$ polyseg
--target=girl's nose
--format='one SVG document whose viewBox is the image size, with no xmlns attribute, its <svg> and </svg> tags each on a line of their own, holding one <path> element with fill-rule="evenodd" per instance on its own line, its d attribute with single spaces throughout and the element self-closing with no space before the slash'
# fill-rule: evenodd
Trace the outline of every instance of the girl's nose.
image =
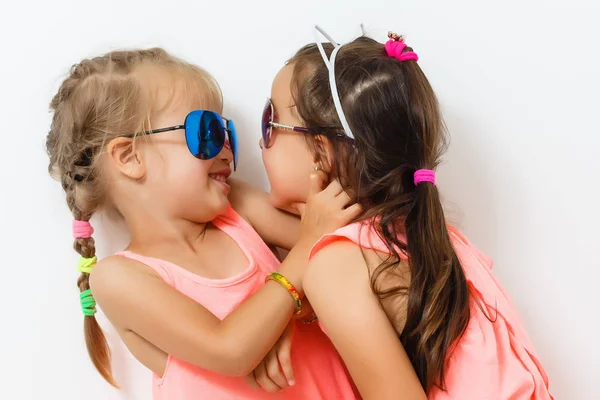
<svg viewBox="0 0 600 400">
<path fill-rule="evenodd" d="M 233 153 L 231 147 L 226 143 L 223 147 L 221 151 L 218 156 L 219 158 L 228 164 L 230 164 L 233 160 Z"/>
</svg>

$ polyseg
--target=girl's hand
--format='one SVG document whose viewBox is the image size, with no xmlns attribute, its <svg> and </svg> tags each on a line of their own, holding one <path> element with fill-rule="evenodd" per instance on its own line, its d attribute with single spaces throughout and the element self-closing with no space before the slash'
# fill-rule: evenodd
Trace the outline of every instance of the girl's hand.
<svg viewBox="0 0 600 400">
<path fill-rule="evenodd" d="M 300 241 L 305 240 L 313 244 L 326 234 L 330 233 L 348 224 L 361 213 L 362 209 L 359 204 L 355 204 L 349 205 L 352 201 L 343 188 L 338 180 L 333 180 L 324 190 L 323 188 L 326 178 L 326 174 L 321 171 L 314 171 L 310 177 L 310 188 L 306 203 L 299 203 L 295 205 L 301 216 L 301 230 Z"/>
<path fill-rule="evenodd" d="M 279 272 L 293 284 L 301 297 L 303 297 L 302 282 L 310 252 L 319 239 L 325 235 L 345 226 L 358 216 L 363 209 L 357 204 L 349 205 L 353 202 L 336 179 L 324 188 L 327 177 L 322 171 L 316 171 L 310 174 L 310 186 L 308 195 L 305 203 L 295 204 L 296 208 L 301 216 L 300 237 L 280 267 Z"/>
<path fill-rule="evenodd" d="M 272 393 L 281 391 L 287 387 L 295 384 L 293 371 L 291 363 L 291 347 L 293 332 L 293 322 L 290 323 L 274 347 L 252 373 L 245 377 L 246 382 L 251 386 L 255 388 L 261 388 L 268 392 Z"/>
</svg>

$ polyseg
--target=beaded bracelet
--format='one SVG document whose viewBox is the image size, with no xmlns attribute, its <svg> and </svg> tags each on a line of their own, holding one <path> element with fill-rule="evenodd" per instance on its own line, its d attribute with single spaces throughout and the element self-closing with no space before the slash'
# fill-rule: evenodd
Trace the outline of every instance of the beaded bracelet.
<svg viewBox="0 0 600 400">
<path fill-rule="evenodd" d="M 276 272 L 274 272 L 266 276 L 265 282 L 272 280 L 273 281 L 277 282 L 287 289 L 293 298 L 295 303 L 296 309 L 295 313 L 300 314 L 302 310 L 302 305 L 300 296 L 298 292 L 291 282 L 286 278 L 282 275 Z"/>
</svg>

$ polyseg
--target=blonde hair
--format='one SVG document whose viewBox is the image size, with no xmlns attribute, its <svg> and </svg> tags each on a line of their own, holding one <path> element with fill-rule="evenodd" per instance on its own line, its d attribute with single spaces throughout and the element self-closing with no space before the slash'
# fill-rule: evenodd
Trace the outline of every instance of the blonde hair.
<svg viewBox="0 0 600 400">
<path fill-rule="evenodd" d="M 50 103 L 50 107 L 54 114 L 46 142 L 47 151 L 50 159 L 49 171 L 52 176 L 60 181 L 65 192 L 67 204 L 76 220 L 88 221 L 94 212 L 100 209 L 106 201 L 106 190 L 97 161 L 106 144 L 116 137 L 149 130 L 151 117 L 169 104 L 156 105 L 157 100 L 153 95 L 157 88 L 144 72 L 154 70 L 176 78 L 178 83 L 185 82 L 183 97 L 198 96 L 215 111 L 221 112 L 222 96 L 218 85 L 214 78 L 204 70 L 172 56 L 159 47 L 145 50 L 115 51 L 99 57 L 84 60 L 73 66 Z M 84 316 L 84 327 L 87 349 L 93 363 L 105 380 L 117 387 L 112 375 L 110 361 L 110 350 L 104 335 L 94 316 Z M 89 258 L 95 256 L 95 245 L 93 237 L 74 240 L 74 248 L 82 257 Z M 89 289 L 89 274 L 83 272 L 76 281 L 80 291 Z M 173 101 L 176 91 L 180 92 L 181 85 L 177 85 L 167 102 Z"/>
</svg>

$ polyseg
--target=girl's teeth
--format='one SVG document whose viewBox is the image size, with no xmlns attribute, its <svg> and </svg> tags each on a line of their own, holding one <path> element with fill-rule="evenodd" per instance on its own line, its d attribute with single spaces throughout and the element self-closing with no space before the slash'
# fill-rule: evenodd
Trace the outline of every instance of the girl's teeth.
<svg viewBox="0 0 600 400">
<path fill-rule="evenodd" d="M 218 181 L 225 182 L 226 182 L 226 179 L 224 175 L 211 175 L 211 179 L 212 178 Z"/>
</svg>

